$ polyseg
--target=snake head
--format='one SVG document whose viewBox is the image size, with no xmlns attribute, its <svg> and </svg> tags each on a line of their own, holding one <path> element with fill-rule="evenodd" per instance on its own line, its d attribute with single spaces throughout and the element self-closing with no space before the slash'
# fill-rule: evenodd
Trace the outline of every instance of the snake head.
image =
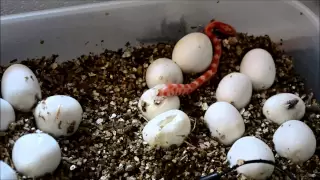
<svg viewBox="0 0 320 180">
<path fill-rule="evenodd" d="M 216 20 L 216 23 L 215 21 L 216 25 L 214 29 L 216 30 L 214 31 L 217 31 L 227 36 L 234 36 L 236 33 L 235 27 L 234 29 L 231 25 L 221 22 L 217 22 Z"/>
</svg>

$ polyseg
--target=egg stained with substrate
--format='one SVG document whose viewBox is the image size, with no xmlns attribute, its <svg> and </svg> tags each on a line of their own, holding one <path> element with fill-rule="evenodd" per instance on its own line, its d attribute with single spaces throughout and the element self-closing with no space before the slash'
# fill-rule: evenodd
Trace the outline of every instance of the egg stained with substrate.
<svg viewBox="0 0 320 180">
<path fill-rule="evenodd" d="M 227 159 L 231 167 L 236 165 L 240 162 L 251 160 L 257 160 L 261 159 L 270 161 L 275 162 L 275 158 L 273 153 L 270 147 L 266 143 L 259 139 L 253 136 L 246 136 L 239 139 L 232 145 L 227 154 Z M 272 174 L 274 170 L 274 166 L 269 164 L 263 163 L 253 163 L 249 164 L 243 165 L 237 168 L 237 172 L 244 175 L 248 178 L 262 180 L 269 178 Z"/>
<path fill-rule="evenodd" d="M 213 49 L 212 44 L 208 36 L 202 33 L 198 32 L 194 32 L 186 35 L 179 40 L 175 45 L 172 54 L 172 60 L 178 64 L 178 65 L 184 73 L 199 73 L 205 71 L 210 65 L 212 61 L 213 53 Z"/>
<path fill-rule="evenodd" d="M 316 145 L 317 143 L 315 135 L 309 126 L 303 122 L 298 120 L 288 120 L 281 125 L 275 132 L 273 136 L 273 141 L 276 152 L 281 156 L 286 158 L 290 160 L 295 163 L 301 163 L 305 162 L 311 158 L 314 154 L 316 150 Z"/>
<path fill-rule="evenodd" d="M 1 159 L 0 162 L 0 180 L 18 180 L 16 172 L 14 171 L 12 167 L 11 167 L 3 161 Z"/>
<path fill-rule="evenodd" d="M 39 102 L 35 109 L 33 113 L 34 115 L 36 124 L 39 129 L 56 137 L 65 136 L 69 136 L 74 134 L 78 128 L 82 120 L 83 110 L 80 104 L 77 100 L 72 97 L 65 95 L 55 95 L 47 98 Z"/>
<path fill-rule="evenodd" d="M 246 53 L 243 58 L 240 65 L 240 73 L 242 73 L 246 75 L 251 79 L 254 91 L 255 90 L 264 90 L 270 88 L 273 84 L 275 80 L 276 74 L 276 70 L 275 63 L 273 59 L 273 58 L 269 52 L 263 49 L 259 48 L 255 48 Z"/>
<path fill-rule="evenodd" d="M 266 118 L 270 120 L 279 125 L 283 123 L 288 120 L 294 119 L 298 120 L 302 119 L 305 113 L 306 106 L 302 99 L 298 96 L 294 94 L 290 93 L 279 93 L 268 98 L 265 102 L 263 106 L 263 113 Z"/>
<path fill-rule="evenodd" d="M 45 133 L 29 133 L 31 134 L 26 134 L 20 137 L 14 144 L 12 151 L 12 160 L 17 171 L 23 175 L 28 177 L 35 178 L 40 177 L 48 173 L 54 172 L 57 168 L 61 161 L 61 152 L 60 147 L 57 141 L 51 136 Z"/>
<path fill-rule="evenodd" d="M 180 107 L 180 100 L 178 96 L 158 96 L 159 89 L 163 88 L 166 85 L 162 84 L 159 84 L 161 85 L 156 85 L 156 86 L 145 91 L 141 96 L 138 103 L 138 109 L 147 120 L 150 120 L 160 114 L 169 110 L 175 109 L 179 109 Z"/>
<path fill-rule="evenodd" d="M 152 147 L 156 146 L 165 147 L 165 148 L 174 145 L 180 146 L 186 138 L 190 133 L 191 129 L 191 123 L 189 118 L 187 114 L 180 110 L 174 109 L 175 110 L 170 110 L 160 114 L 155 117 L 148 122 L 143 129 L 142 133 L 144 141 L 148 143 Z"/>
<path fill-rule="evenodd" d="M 171 83 L 178 84 L 183 83 L 183 74 L 180 68 L 175 62 L 170 59 L 166 58 L 159 58 L 152 62 L 148 67 L 146 73 L 146 82 L 148 87 L 151 88 L 159 84 L 166 84 Z"/>
<path fill-rule="evenodd" d="M 225 145 L 229 145 L 231 144 L 238 139 L 244 134 L 245 130 L 245 125 L 242 117 L 239 112 L 234 106 L 229 103 L 225 102 L 216 102 L 209 106 L 209 107 L 205 113 L 204 118 L 205 123 L 206 125 L 209 129 L 211 133 L 211 136 L 217 138 L 221 143 Z"/>
<path fill-rule="evenodd" d="M 33 109 L 36 104 L 42 97 L 42 95 L 39 83 L 34 73 L 26 66 L 22 64 L 13 64 L 7 68 L 3 74 L 1 82 L 1 90 L 2 98 L 11 104 L 13 108 L 19 111 L 25 112 L 29 112 Z"/>
<path fill-rule="evenodd" d="M 245 108 L 243 107 L 247 106 L 251 99 L 252 93 L 252 84 L 250 79 L 247 75 L 240 73 L 236 72 L 232 72 L 224 77 L 222 79 L 219 83 L 216 92 L 216 97 L 218 101 L 224 101 L 230 103 L 236 107 L 238 109 Z"/>
<path fill-rule="evenodd" d="M 11 123 L 15 121 L 15 112 L 12 106 L 8 102 L 1 98 L 0 99 L 0 104 L 1 112 L 0 117 L 1 115 L 0 124 L 0 131 L 6 131 Z"/>
</svg>

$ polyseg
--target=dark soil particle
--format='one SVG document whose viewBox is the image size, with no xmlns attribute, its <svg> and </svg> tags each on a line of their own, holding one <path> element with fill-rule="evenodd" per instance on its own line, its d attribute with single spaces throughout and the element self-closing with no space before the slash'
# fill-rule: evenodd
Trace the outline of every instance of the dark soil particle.
<svg viewBox="0 0 320 180">
<path fill-rule="evenodd" d="M 240 112 L 245 121 L 246 129 L 245 135 L 253 135 L 263 140 L 273 149 L 272 136 L 277 126 L 266 120 L 262 113 L 262 105 L 268 97 L 281 92 L 288 92 L 296 94 L 304 100 L 308 107 L 318 107 L 310 91 L 306 89 L 303 82 L 294 72 L 292 58 L 284 53 L 279 46 L 273 43 L 268 36 L 256 37 L 241 33 L 234 37 L 223 40 L 223 51 L 218 72 L 212 79 L 192 94 L 180 98 L 181 104 L 181 110 L 188 114 L 192 122 L 192 132 L 180 147 L 171 146 L 168 150 L 158 148 L 151 150 L 148 145 L 143 142 L 141 132 L 146 122 L 137 108 L 138 99 L 147 88 L 144 76 L 149 64 L 158 58 L 171 58 L 174 43 L 132 47 L 128 44 L 124 50 L 112 51 L 107 50 L 99 55 L 88 54 L 61 64 L 55 62 L 56 54 L 49 58 L 32 59 L 21 62 L 34 72 L 40 83 L 44 99 L 49 96 L 58 94 L 71 96 L 78 100 L 82 106 L 84 111 L 83 119 L 77 131 L 71 136 L 57 139 L 62 150 L 62 160 L 57 170 L 52 174 L 38 179 L 48 179 L 65 180 L 69 179 L 96 180 L 116 179 L 127 180 L 138 180 L 157 179 L 168 180 L 197 179 L 201 176 L 214 172 L 220 172 L 228 167 L 226 160 L 226 154 L 230 147 L 223 146 L 210 136 L 210 132 L 205 126 L 203 118 L 205 111 L 212 103 L 216 102 L 215 90 L 221 78 L 232 72 L 239 71 L 240 62 L 245 53 L 254 48 L 262 48 L 270 52 L 276 63 L 276 79 L 274 85 L 267 90 L 253 93 L 250 104 Z M 11 153 L 14 142 L 22 135 L 37 131 L 32 113 L 16 113 L 17 121 L 10 125 L 10 129 L 1 135 L 0 154 L 1 159 L 13 167 L 11 159 Z M 280 168 L 291 172 L 299 179 L 320 179 L 320 152 L 319 146 L 314 156 L 308 161 L 300 165 L 294 165 L 287 160 L 276 155 L 276 160 Z M 319 145 L 320 129 L 320 113 L 315 111 L 307 111 L 302 120 L 310 126 L 315 134 Z M 271 179 L 285 179 L 283 174 L 275 170 Z M 244 177 L 233 172 L 226 179 L 245 179 Z M 184 81 L 188 83 L 200 74 L 185 76 Z M 2 77 L 6 67 L 0 67 L 0 73 Z"/>
</svg>

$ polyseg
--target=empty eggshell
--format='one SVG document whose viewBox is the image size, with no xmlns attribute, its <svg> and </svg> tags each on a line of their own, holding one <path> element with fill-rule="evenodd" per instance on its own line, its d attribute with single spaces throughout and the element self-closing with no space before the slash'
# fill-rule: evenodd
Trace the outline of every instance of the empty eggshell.
<svg viewBox="0 0 320 180">
<path fill-rule="evenodd" d="M 6 131 L 8 128 L 10 123 L 14 122 L 15 120 L 15 112 L 12 106 L 8 102 L 1 98 L 0 97 L 0 101 L 1 115 L 0 113 L 1 118 L 0 131 Z"/>
<path fill-rule="evenodd" d="M 259 48 L 255 48 L 246 53 L 242 60 L 242 61 L 240 65 L 240 73 L 242 73 L 246 75 L 251 79 L 254 91 L 255 90 L 263 90 L 267 89 L 272 86 L 274 82 L 276 74 L 276 69 L 274 61 L 270 53 L 267 51 L 263 49 Z"/>
<path fill-rule="evenodd" d="M 0 180 L 16 180 L 18 179 L 17 176 L 16 172 L 14 171 L 12 167 L 11 167 L 3 161 L 1 159 L 0 162 Z"/>
<path fill-rule="evenodd" d="M 250 78 L 246 75 L 236 72 L 234 72 L 227 75 L 220 81 L 216 91 L 216 96 L 218 101 L 224 101 L 230 103 L 236 107 L 238 109 L 244 108 L 250 102 L 252 94 L 252 84 Z"/>
<path fill-rule="evenodd" d="M 176 44 L 173 50 L 172 55 L 172 60 L 178 64 L 181 69 L 184 73 L 199 73 L 205 71 L 209 66 L 211 64 L 213 53 L 212 45 L 210 39 L 205 34 L 198 32 L 194 32 L 186 35 L 179 40 Z"/>
<path fill-rule="evenodd" d="M 148 143 L 152 147 L 157 146 L 164 147 L 168 147 L 172 145 L 181 145 L 185 139 L 189 134 L 191 130 L 191 123 L 189 117 L 182 111 L 176 109 L 170 110 L 160 114 L 149 121 L 144 128 L 142 133 L 144 141 Z"/>
<path fill-rule="evenodd" d="M 159 58 L 150 64 L 146 72 L 146 82 L 148 87 L 151 88 L 159 84 L 164 84 L 173 83 L 178 84 L 183 83 L 183 75 L 181 70 L 179 66 L 173 61 L 167 58 Z"/>
<path fill-rule="evenodd" d="M 32 134 L 27 134 L 20 137 L 15 143 L 13 147 L 12 154 L 12 160 L 17 171 L 26 176 L 34 178 L 42 176 L 47 173 L 51 173 L 56 170 L 56 169 L 60 163 L 61 159 L 61 154 L 60 147 L 57 141 L 51 136 L 45 133 L 30 133 Z"/>
<path fill-rule="evenodd" d="M 284 122 L 288 120 L 295 119 L 299 120 L 304 116 L 305 112 L 305 105 L 302 99 L 296 95 L 289 93 L 281 93 L 274 95 L 267 99 L 263 106 L 263 113 L 266 118 L 278 124 L 282 124 Z"/>
<path fill-rule="evenodd" d="M 213 104 L 207 109 L 207 110 L 204 116 L 204 120 L 211 133 L 212 136 L 217 138 L 219 141 L 225 145 L 229 145 L 239 138 L 243 135 L 245 131 L 245 127 L 244 122 L 242 117 L 236 108 L 230 104 L 226 102 L 217 102 Z"/>
<path fill-rule="evenodd" d="M 26 112 L 30 112 L 35 105 L 42 97 L 40 86 L 38 81 L 34 73 L 27 66 L 20 64 L 15 64 L 8 67 L 5 71 L 2 77 L 1 86 L 1 91 L 3 99 L 10 103 L 13 107 L 15 109 L 19 111 Z"/>
<path fill-rule="evenodd" d="M 83 110 L 79 102 L 75 99 L 69 96 L 63 95 L 55 95 L 47 98 L 39 102 L 34 111 L 34 115 L 37 127 L 42 131 L 50 134 L 56 137 L 65 136 L 69 136 L 75 133 L 79 126 L 81 122 L 82 118 Z"/>
<path fill-rule="evenodd" d="M 230 164 L 230 167 L 236 165 L 239 160 L 241 161 L 256 160 L 260 159 L 273 161 L 274 163 L 275 159 L 271 149 L 266 143 L 259 139 L 253 136 L 246 136 L 237 140 L 231 147 L 227 154 L 227 158 Z M 256 179 L 266 179 L 271 176 L 274 170 L 274 166 L 269 164 L 261 163 L 253 163 L 249 164 L 243 165 L 237 168 L 237 172 L 244 175 L 249 178 Z"/>
<path fill-rule="evenodd" d="M 290 120 L 283 123 L 275 132 L 273 136 L 273 141 L 276 151 L 279 155 L 288 159 L 295 163 L 302 163 L 306 161 L 312 157 L 316 150 L 316 139 L 314 134 L 310 127 L 303 122 L 298 120 Z"/>
<path fill-rule="evenodd" d="M 180 101 L 178 96 L 157 96 L 159 89 L 165 86 L 164 84 L 160 84 L 144 92 L 140 98 L 138 103 L 138 107 L 143 116 L 148 120 L 150 120 L 160 114 L 169 110 L 175 109 L 179 109 L 180 107 Z"/>
</svg>

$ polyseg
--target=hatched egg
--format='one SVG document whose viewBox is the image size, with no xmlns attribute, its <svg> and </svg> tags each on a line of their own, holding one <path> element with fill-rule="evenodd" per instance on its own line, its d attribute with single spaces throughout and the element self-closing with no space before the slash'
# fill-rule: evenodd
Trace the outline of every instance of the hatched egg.
<svg viewBox="0 0 320 180">
<path fill-rule="evenodd" d="M 234 72 L 225 76 L 219 83 L 216 92 L 216 97 L 218 101 L 224 101 L 230 103 L 236 107 L 238 109 L 244 108 L 250 102 L 252 94 L 252 84 L 250 78 L 246 75 L 241 73 L 235 72 Z"/>
<path fill-rule="evenodd" d="M 199 73 L 205 71 L 210 65 L 212 61 L 213 51 L 212 45 L 210 40 L 209 37 L 202 33 L 198 32 L 194 32 L 188 34 L 183 37 L 176 43 L 172 53 L 172 60 L 178 64 L 178 65 L 184 73 Z"/>
<path fill-rule="evenodd" d="M 178 84 L 183 83 L 183 75 L 181 70 L 179 66 L 173 61 L 167 58 L 159 58 L 150 64 L 146 72 L 146 82 L 148 87 L 151 88 L 159 84 L 166 84 L 171 83 Z"/>
<path fill-rule="evenodd" d="M 12 167 L 11 167 L 6 163 L 4 161 L 0 160 L 0 180 L 18 180 L 16 172 L 14 171 Z"/>
<path fill-rule="evenodd" d="M 263 160 L 267 160 L 275 162 L 275 159 L 272 151 L 266 143 L 259 139 L 253 136 L 246 136 L 237 140 L 231 147 L 227 154 L 227 159 L 231 167 L 236 165 L 240 161 L 257 160 L 261 159 Z M 250 164 L 243 165 L 237 168 L 237 172 L 244 175 L 248 178 L 255 179 L 266 179 L 271 176 L 274 170 L 274 166 L 264 163 L 254 163 Z"/>
<path fill-rule="evenodd" d="M 6 131 L 11 123 L 15 121 L 15 112 L 12 106 L 8 102 L 1 98 L 0 97 L 0 101 L 1 115 L 0 113 L 1 118 L 0 131 Z"/>
<path fill-rule="evenodd" d="M 263 90 L 267 89 L 271 87 L 275 80 L 276 74 L 276 69 L 275 64 L 273 58 L 269 52 L 263 49 L 259 48 L 255 48 L 246 53 L 241 62 L 240 67 L 240 73 L 242 73 L 246 75 L 251 79 L 254 91 L 255 90 Z"/>
<path fill-rule="evenodd" d="M 164 147 L 168 147 L 172 145 L 176 145 L 180 146 L 184 141 L 189 134 L 191 130 L 191 123 L 189 118 L 182 110 L 173 109 L 160 114 L 155 117 L 149 121 L 145 126 L 142 132 L 144 141 L 148 143 L 152 147 L 157 146 Z"/>
<path fill-rule="evenodd" d="M 10 103 L 13 107 L 15 109 L 19 111 L 26 112 L 30 112 L 36 104 L 42 97 L 40 86 L 38 81 L 34 73 L 27 66 L 20 64 L 13 64 L 6 69 L 2 77 L 1 84 L 1 91 L 3 99 Z"/>
<path fill-rule="evenodd" d="M 180 107 L 180 101 L 178 96 L 157 96 L 159 89 L 160 89 L 165 86 L 164 84 L 160 84 L 144 92 L 140 98 L 138 103 L 138 107 L 143 116 L 148 120 L 150 120 L 160 114 L 169 110 L 175 109 L 179 109 Z"/>
<path fill-rule="evenodd" d="M 56 169 L 60 163 L 61 159 L 61 152 L 60 147 L 57 141 L 51 136 L 45 133 L 31 133 L 22 136 L 16 141 L 13 147 L 12 154 L 12 160 L 17 171 L 25 176 L 33 178 L 39 177 L 44 175 L 47 173 L 51 173 L 56 170 Z"/>
<path fill-rule="evenodd" d="M 267 99 L 264 104 L 263 107 L 263 113 L 266 118 L 274 122 L 275 123 L 279 124 L 279 125 L 288 120 L 295 119 L 299 120 L 302 119 L 305 113 L 305 109 L 306 107 L 302 99 L 296 95 L 295 95 L 291 93 L 281 93 L 274 95 Z"/>
<path fill-rule="evenodd" d="M 229 145 L 231 144 L 238 139 L 244 134 L 245 130 L 245 125 L 242 117 L 236 108 L 230 104 L 226 102 L 216 102 L 211 105 L 206 111 L 204 116 L 204 120 L 211 133 L 211 136 L 216 138 L 222 143 L 225 145 Z"/>
<path fill-rule="evenodd" d="M 273 136 L 273 141 L 276 152 L 282 157 L 284 157 L 290 160 L 295 163 L 302 163 L 310 159 L 314 154 L 316 150 L 316 139 L 315 135 L 309 126 L 303 122 L 298 120 L 288 120 L 281 125 L 275 132 Z"/>
<path fill-rule="evenodd" d="M 56 137 L 73 135 L 77 130 L 82 119 L 83 110 L 79 102 L 75 99 L 69 96 L 65 95 L 55 95 L 47 98 L 39 102 L 34 111 L 34 115 L 36 124 L 38 128 L 42 131 L 50 134 Z"/>
</svg>

